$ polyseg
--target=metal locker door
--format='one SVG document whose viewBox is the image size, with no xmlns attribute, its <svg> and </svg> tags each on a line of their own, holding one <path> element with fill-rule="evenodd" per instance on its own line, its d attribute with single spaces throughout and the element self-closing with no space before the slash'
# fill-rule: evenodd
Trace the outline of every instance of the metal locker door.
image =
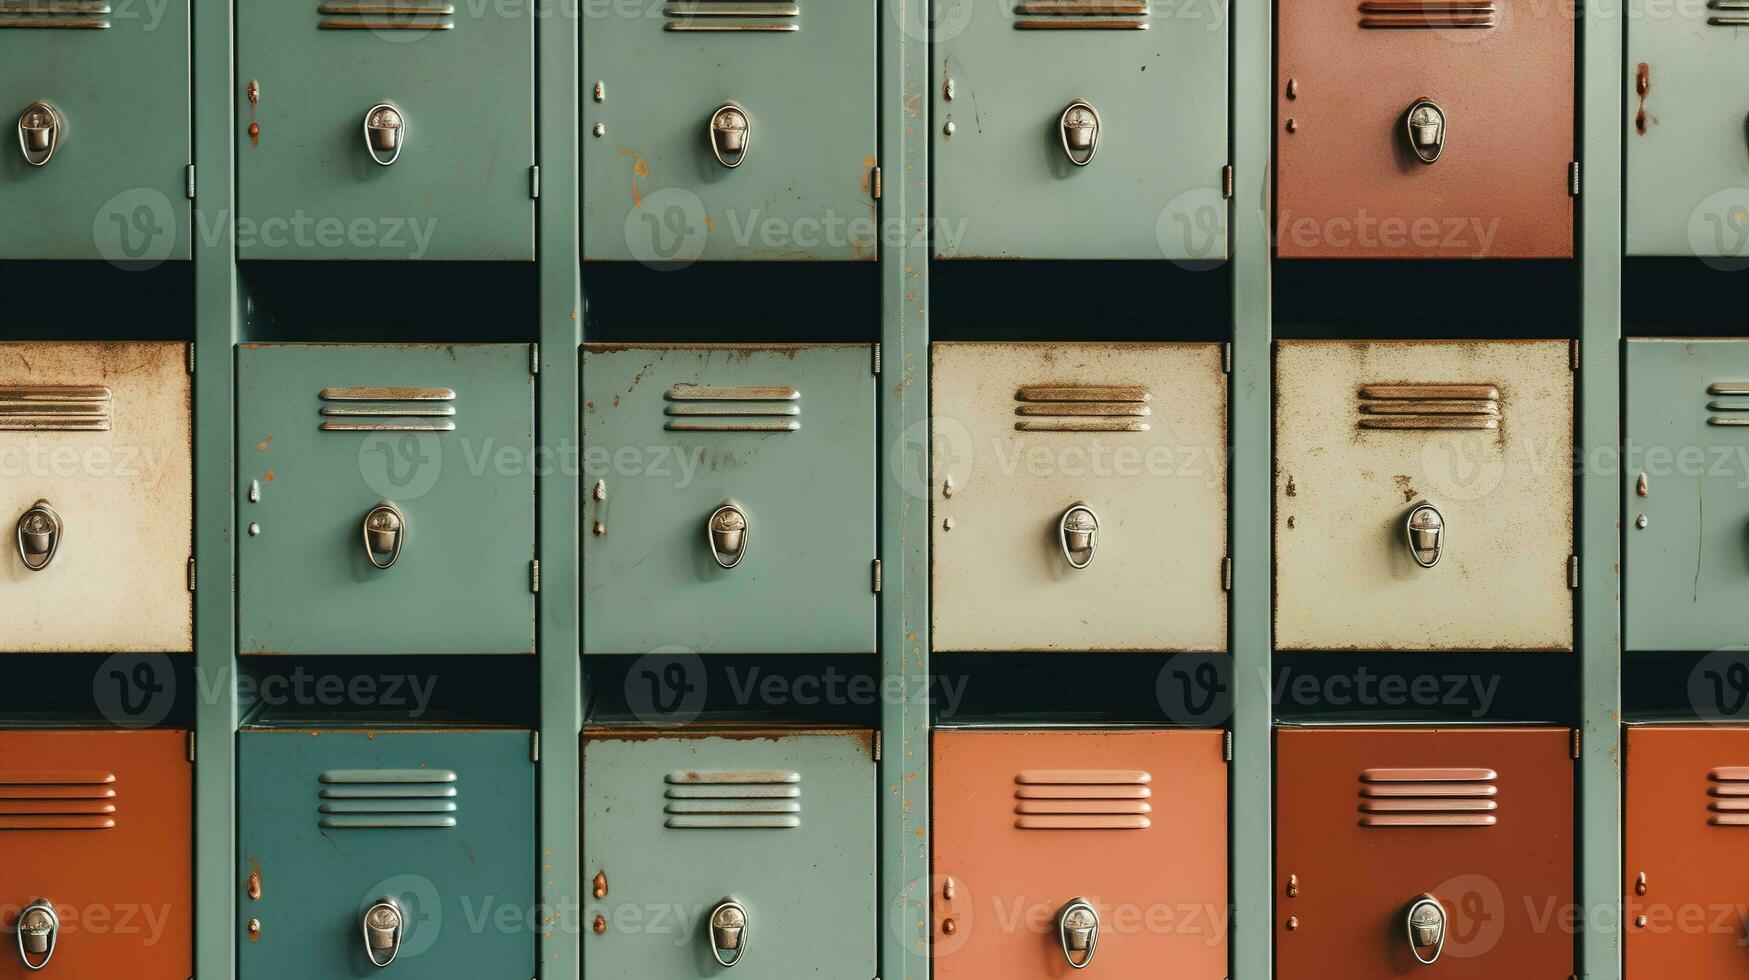
<svg viewBox="0 0 1749 980">
<path fill-rule="evenodd" d="M 1220 730 L 941 731 L 933 735 L 933 964 L 938 980 L 1065 977 L 1086 968 L 1095 976 L 1222 977 L 1228 962 L 1227 773 Z"/>
<path fill-rule="evenodd" d="M 874 734 L 867 730 L 708 727 L 684 732 L 641 729 L 589 729 L 583 736 L 583 876 L 592 883 L 583 951 L 584 980 L 676 980 L 718 976 L 727 966 L 746 966 L 747 976 L 776 980 L 875 976 L 877 935 Z"/>
<path fill-rule="evenodd" d="M 528 729 L 421 729 L 391 727 L 372 730 L 245 729 L 238 735 L 238 976 L 246 980 L 334 980 L 381 976 L 382 966 L 430 980 L 534 977 L 536 936 L 535 764 L 531 761 Z"/>
<path fill-rule="evenodd" d="M 939 343 L 932 346 L 932 642 L 935 650 L 1226 650 L 1227 604 L 1221 573 L 1226 556 L 1226 378 L 1219 344 L 1055 344 Z"/>
<path fill-rule="evenodd" d="M 533 394 L 528 345 L 246 345 L 237 352 L 238 478 L 237 482 L 239 649 L 244 653 L 529 653 L 533 651 L 534 609 L 531 581 L 534 540 Z"/>
<path fill-rule="evenodd" d="M 192 607 L 189 586 L 192 525 L 191 396 L 185 343 L 47 343 L 0 343 L 0 474 L 0 520 L 7 540 L 0 564 L 0 622 L 6 623 L 4 647 L 9 652 L 188 652 L 192 644 Z M 93 587 L 102 591 L 104 601 L 92 602 Z"/>
</svg>

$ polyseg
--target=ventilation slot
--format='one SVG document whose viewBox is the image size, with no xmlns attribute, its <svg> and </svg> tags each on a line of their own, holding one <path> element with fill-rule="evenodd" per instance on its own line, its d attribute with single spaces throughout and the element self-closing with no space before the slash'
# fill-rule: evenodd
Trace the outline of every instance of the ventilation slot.
<svg viewBox="0 0 1749 980">
<path fill-rule="evenodd" d="M 672 431 L 794 432 L 800 429 L 800 393 L 796 388 L 787 386 L 712 387 L 681 383 L 666 391 L 666 429 Z"/>
<path fill-rule="evenodd" d="M 446 388 L 383 387 L 336 387 L 321 389 L 321 401 L 335 403 L 321 406 L 320 414 L 323 418 L 320 429 L 324 431 L 405 431 L 438 432 L 454 431 L 456 410 L 453 403 L 457 393 Z"/>
<path fill-rule="evenodd" d="M 800 773 L 792 771 L 762 770 L 758 771 L 676 771 L 665 776 L 665 827 L 672 829 L 792 829 L 800 826 Z"/>
<path fill-rule="evenodd" d="M 664 13 L 669 19 L 664 30 L 674 32 L 766 32 L 785 33 L 798 31 L 799 5 L 782 0 L 672 0 L 664 4 Z"/>
<path fill-rule="evenodd" d="M 1026 432 L 1143 432 L 1150 430 L 1150 425 L 1145 419 L 1151 416 L 1151 392 L 1143 385 L 1033 385 L 1021 387 L 1016 394 L 1016 430 Z"/>
<path fill-rule="evenodd" d="M 456 772 L 447 770 L 419 769 L 365 769 L 361 770 L 330 770 L 320 774 L 320 827 L 328 829 L 371 829 L 449 828 L 457 826 L 459 810 Z"/>
<path fill-rule="evenodd" d="M 85 386 L 0 386 L 0 431 L 107 431 L 111 428 L 112 396 L 109 387 Z"/>
<path fill-rule="evenodd" d="M 323 30 L 417 31 L 448 31 L 453 29 L 455 8 L 452 4 L 419 0 L 328 0 L 317 7 L 321 18 L 317 26 Z"/>
<path fill-rule="evenodd" d="M 1370 29 L 1490 29 L 1497 26 L 1497 10 L 1493 0 L 1368 0 L 1360 5 L 1361 14 L 1360 27 Z"/>
<path fill-rule="evenodd" d="M 1498 388 L 1485 384 L 1377 384 L 1362 386 L 1359 395 L 1359 429 L 1422 430 L 1493 430 L 1499 427 L 1501 416 Z"/>
<path fill-rule="evenodd" d="M 1710 0 L 1707 6 L 1709 10 L 1714 12 L 1708 19 L 1708 25 L 1713 26 L 1735 28 L 1749 26 L 1749 0 Z"/>
<path fill-rule="evenodd" d="M 0 0 L 0 29 L 99 30 L 111 27 L 111 4 L 99 0 Z"/>
<path fill-rule="evenodd" d="M 1145 771 L 1048 770 L 1020 772 L 1016 778 L 1015 802 L 1016 827 L 1027 830 L 1143 830 L 1150 826 L 1151 774 Z"/>
<path fill-rule="evenodd" d="M 1726 827 L 1749 827 L 1749 767 L 1720 767 L 1712 770 L 1709 774 L 1708 823 L 1713 826 Z"/>
<path fill-rule="evenodd" d="M 1496 772 L 1488 769 L 1451 768 L 1447 769 L 1368 769 L 1361 774 L 1360 798 L 1361 825 L 1368 827 L 1490 827 L 1497 823 Z"/>
<path fill-rule="evenodd" d="M 1720 382 L 1708 386 L 1707 394 L 1716 398 L 1707 404 L 1708 411 L 1728 414 L 1709 416 L 1708 421 L 1711 426 L 1749 426 L 1749 382 Z M 1749 26 L 1749 20 L 1745 20 L 1745 26 Z"/>
<path fill-rule="evenodd" d="M 114 827 L 116 810 L 115 774 L 102 771 L 0 771 L 0 831 L 59 830 L 106 830 Z"/>
<path fill-rule="evenodd" d="M 1151 11 L 1145 0 L 1020 0 L 1014 7 L 1016 30 L 1147 30 Z"/>
</svg>

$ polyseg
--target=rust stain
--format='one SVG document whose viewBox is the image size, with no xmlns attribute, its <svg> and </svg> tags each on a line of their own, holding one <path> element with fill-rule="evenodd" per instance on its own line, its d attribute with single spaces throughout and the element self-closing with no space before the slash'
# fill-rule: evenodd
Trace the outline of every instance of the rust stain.
<svg viewBox="0 0 1749 980">
<path fill-rule="evenodd" d="M 1294 515 L 1289 515 L 1286 520 L 1286 527 L 1291 530 L 1296 528 L 1296 519 Z"/>
<path fill-rule="evenodd" d="M 708 213 L 705 217 L 705 223 L 708 231 L 714 230 L 714 222 L 712 217 Z"/>
<path fill-rule="evenodd" d="M 905 114 L 910 117 L 915 118 L 919 117 L 921 107 L 922 93 L 920 92 L 908 96 L 905 102 Z"/>
<path fill-rule="evenodd" d="M 641 197 L 638 182 L 639 178 L 650 176 L 650 169 L 647 161 L 643 155 L 624 147 L 619 147 L 619 153 L 634 157 L 631 186 L 633 208 L 641 208 Z"/>
<path fill-rule="evenodd" d="M 274 437 L 270 434 L 261 442 L 257 444 L 257 450 L 263 452 L 267 451 L 270 444 Z"/>
<path fill-rule="evenodd" d="M 275 478 L 274 471 L 270 469 L 265 472 L 263 477 L 266 482 L 273 482 Z"/>
<path fill-rule="evenodd" d="M 1646 101 L 1650 86 L 1649 75 L 1649 63 L 1642 62 L 1637 65 L 1635 87 L 1639 103 L 1638 109 L 1635 117 L 1635 125 L 1637 133 L 1642 136 L 1648 134 L 1649 122 L 1654 121 L 1650 118 L 1646 109 Z"/>
<path fill-rule="evenodd" d="M 258 148 L 259 144 L 260 127 L 255 118 L 255 106 L 260 102 L 260 89 L 257 81 L 251 80 L 247 86 L 247 98 L 251 108 L 251 121 L 247 129 L 251 142 L 252 148 Z"/>
<path fill-rule="evenodd" d="M 249 124 L 247 132 L 251 139 L 252 148 L 259 148 L 260 127 L 258 123 L 253 121 Z"/>
<path fill-rule="evenodd" d="M 1286 482 L 1285 494 L 1288 498 L 1297 496 L 1297 488 L 1292 476 L 1289 475 Z"/>
<path fill-rule="evenodd" d="M 1399 491 L 1404 495 L 1404 502 L 1409 503 L 1414 501 L 1416 497 L 1416 492 L 1411 483 L 1411 477 L 1404 475 L 1396 475 L 1392 478 Z"/>
</svg>

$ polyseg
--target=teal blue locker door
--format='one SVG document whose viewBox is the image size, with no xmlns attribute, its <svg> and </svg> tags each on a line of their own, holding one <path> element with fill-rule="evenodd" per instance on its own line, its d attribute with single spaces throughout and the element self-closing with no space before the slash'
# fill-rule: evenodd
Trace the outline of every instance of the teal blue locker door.
<svg viewBox="0 0 1749 980">
<path fill-rule="evenodd" d="M 533 3 L 376 2 L 372 0 L 238 0 L 236 18 L 236 154 L 239 257 L 246 259 L 531 260 L 535 250 L 530 168 L 534 165 Z"/>
<path fill-rule="evenodd" d="M 84 0 L 64 3 L 0 2 L 0 124 L 7 130 L 0 139 L 0 259 L 102 259 L 124 264 L 146 264 L 191 256 L 187 170 L 191 162 L 188 0 L 130 3 L 125 0 Z"/>
<path fill-rule="evenodd" d="M 870 730 L 721 729 L 688 733 L 598 729 L 585 732 L 583 748 L 583 878 L 593 883 L 583 920 L 595 924 L 583 937 L 584 980 L 678 980 L 721 976 L 727 959 L 757 980 L 854 980 L 875 977 L 878 929 L 875 875 L 875 767 Z"/>
<path fill-rule="evenodd" d="M 927 95 L 932 146 L 935 255 L 946 258 L 1021 258 L 1222 260 L 1227 252 L 1227 205 L 1223 190 L 1228 154 L 1228 23 L 1226 3 L 1187 6 L 1124 1 L 1097 4 L 1002 2 L 944 5 L 935 27 L 934 85 Z"/>
<path fill-rule="evenodd" d="M 238 976 L 244 980 L 304 980 L 407 976 L 430 980 L 519 980 L 535 976 L 535 777 L 528 730 L 244 730 L 238 735 Z M 390 960 L 387 974 L 371 960 Z"/>
<path fill-rule="evenodd" d="M 583 243 L 585 260 L 634 260 L 651 263 L 709 260 L 876 259 L 876 204 L 871 183 L 876 160 L 876 45 L 878 5 L 870 0 L 682 0 L 639 8 L 640 16 L 586 14 L 583 35 Z"/>
<path fill-rule="evenodd" d="M 533 389 L 528 345 L 246 345 L 237 352 L 237 477 L 239 650 L 246 654 L 331 654 L 532 653 L 534 607 L 530 581 L 534 542 Z"/>
<path fill-rule="evenodd" d="M 1707 651 L 1749 643 L 1743 616 L 1744 597 L 1749 595 L 1749 377 L 1749 340 L 1629 340 L 1627 344 L 1626 402 L 1628 453 L 1623 469 L 1626 527 L 1625 572 L 1627 649 L 1631 651 Z"/>
<path fill-rule="evenodd" d="M 700 653 L 861 653 L 874 651 L 876 595 L 873 590 L 876 461 L 872 351 L 868 345 L 740 347 L 591 345 L 584 347 L 584 600 L 587 608 L 613 612 L 590 617 L 583 628 L 585 653 L 624 654 L 682 650 Z"/>
</svg>

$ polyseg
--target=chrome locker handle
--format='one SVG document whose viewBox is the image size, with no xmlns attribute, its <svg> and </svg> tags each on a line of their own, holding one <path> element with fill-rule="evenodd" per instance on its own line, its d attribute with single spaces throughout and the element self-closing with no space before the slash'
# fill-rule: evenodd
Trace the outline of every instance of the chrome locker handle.
<svg viewBox="0 0 1749 980">
<path fill-rule="evenodd" d="M 24 966 L 33 972 L 42 970 L 50 963 L 56 948 L 61 923 L 51 902 L 40 899 L 28 905 L 20 912 L 16 929 L 19 952 Z"/>
<path fill-rule="evenodd" d="M 53 561 L 64 533 L 64 524 L 60 516 L 47 500 L 40 499 L 19 518 L 16 528 L 16 545 L 18 554 L 26 569 L 32 571 L 41 571 Z"/>
<path fill-rule="evenodd" d="M 745 109 L 735 102 L 727 102 L 714 111 L 709 120 L 708 135 L 711 150 L 717 162 L 725 168 L 732 169 L 739 167 L 744 161 L 750 146 L 750 120 Z"/>
<path fill-rule="evenodd" d="M 1095 956 L 1099 937 L 1100 921 L 1097 912 L 1087 899 L 1078 897 L 1066 904 L 1058 913 L 1057 922 L 1059 941 L 1064 957 L 1073 970 L 1082 970 L 1091 965 Z"/>
<path fill-rule="evenodd" d="M 743 959 L 750 941 L 748 915 L 744 906 L 732 897 L 725 897 L 711 912 L 709 920 L 709 934 L 712 956 L 723 967 L 733 967 Z"/>
<path fill-rule="evenodd" d="M 1092 562 L 1098 547 L 1099 522 L 1096 513 L 1084 502 L 1076 502 L 1063 512 L 1058 522 L 1058 537 L 1062 554 L 1072 569 L 1086 569 Z"/>
<path fill-rule="evenodd" d="M 1063 110 L 1059 120 L 1059 133 L 1063 150 L 1071 163 L 1077 167 L 1084 167 L 1091 163 L 1096 153 L 1102 129 L 1102 123 L 1098 111 L 1089 103 L 1083 100 L 1076 100 Z"/>
<path fill-rule="evenodd" d="M 382 968 L 389 966 L 397 956 L 402 940 L 405 921 L 401 906 L 392 898 L 384 896 L 366 910 L 361 920 L 366 954 L 374 968 Z"/>
<path fill-rule="evenodd" d="M 28 165 L 38 167 L 46 165 L 54 155 L 65 130 L 64 120 L 58 110 L 45 101 L 37 101 L 26 107 L 18 118 L 17 129 L 20 148 Z"/>
<path fill-rule="evenodd" d="M 707 539 L 713 559 L 722 569 L 734 569 L 745 556 L 750 534 L 749 522 L 745 510 L 734 500 L 724 500 L 707 518 Z"/>
<path fill-rule="evenodd" d="M 1440 511 L 1425 499 L 1412 505 L 1405 522 L 1405 532 L 1411 556 L 1419 567 L 1430 569 L 1437 566 L 1447 542 L 1446 523 Z"/>
<path fill-rule="evenodd" d="M 1447 120 L 1443 109 L 1430 99 L 1422 98 L 1411 104 L 1405 115 L 1406 135 L 1411 152 L 1424 164 L 1432 164 L 1440 158 L 1447 135 Z"/>
<path fill-rule="evenodd" d="M 390 103 L 379 103 L 368 110 L 364 118 L 363 129 L 366 149 L 374 163 L 388 167 L 397 161 L 405 143 L 406 129 L 404 116 L 396 106 Z"/>
<path fill-rule="evenodd" d="M 407 524 L 405 516 L 399 507 L 392 502 L 381 501 L 366 514 L 363 523 L 363 537 L 367 558 L 373 567 L 380 570 L 386 570 L 395 564 L 404 548 Z"/>
<path fill-rule="evenodd" d="M 1422 894 L 1409 905 L 1405 918 L 1407 938 L 1416 961 L 1423 965 L 1432 965 L 1438 960 L 1442 952 L 1447 928 L 1447 914 L 1441 903 L 1432 894 Z M 1424 955 L 1424 950 L 1431 950 L 1431 955 Z"/>
</svg>

